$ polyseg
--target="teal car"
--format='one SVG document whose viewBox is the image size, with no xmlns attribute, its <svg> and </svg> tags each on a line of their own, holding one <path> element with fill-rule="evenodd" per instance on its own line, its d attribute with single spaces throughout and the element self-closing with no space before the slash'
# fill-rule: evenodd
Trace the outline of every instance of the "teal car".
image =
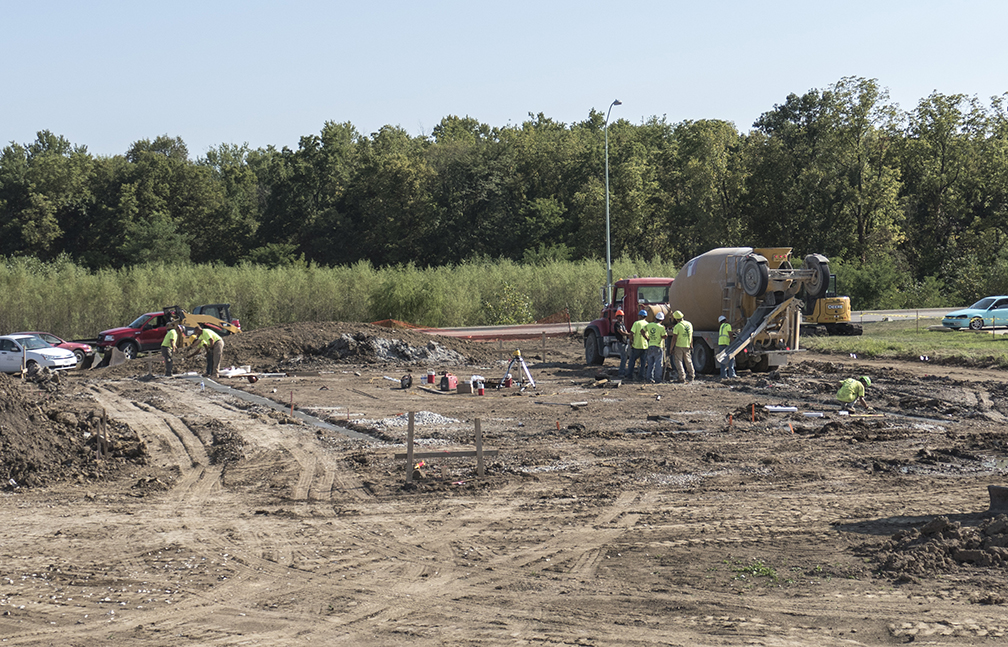
<svg viewBox="0 0 1008 647">
<path fill-rule="evenodd" d="M 980 330 L 985 327 L 998 326 L 1008 326 L 1008 296 L 988 296 L 967 308 L 951 312 L 943 318 L 942 325 L 947 328 Z"/>
</svg>

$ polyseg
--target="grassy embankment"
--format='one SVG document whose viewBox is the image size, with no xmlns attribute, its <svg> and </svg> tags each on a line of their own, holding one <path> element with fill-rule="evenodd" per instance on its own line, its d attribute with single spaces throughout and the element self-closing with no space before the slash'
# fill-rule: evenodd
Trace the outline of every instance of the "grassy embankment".
<svg viewBox="0 0 1008 647">
<path fill-rule="evenodd" d="M 246 330 L 294 322 L 317 321 L 369 322 L 391 318 L 420 326 L 445 327 L 531 322 L 569 308 L 572 322 L 596 318 L 601 308 L 601 289 L 605 281 L 605 265 L 602 261 L 552 262 L 524 265 L 508 261 L 478 260 L 454 266 L 376 268 L 366 262 L 340 267 L 291 266 L 274 269 L 250 265 L 231 267 L 207 265 L 149 266 L 91 272 L 66 261 L 44 263 L 31 259 L 0 259 L 0 294 L 4 294 L 0 315 L 0 334 L 21 330 L 45 330 L 72 339 L 94 338 L 100 330 L 125 325 L 140 314 L 176 304 L 188 309 L 201 304 L 227 302 Z M 661 260 L 647 261 L 623 258 L 613 262 L 614 279 L 630 276 L 675 276 L 675 267 Z"/>
<path fill-rule="evenodd" d="M 1008 369 L 1008 334 L 993 335 L 990 330 L 979 333 L 964 331 L 957 332 L 928 330 L 929 326 L 941 325 L 940 319 L 912 319 L 868 323 L 864 323 L 864 335 L 851 337 L 839 336 L 803 337 L 802 345 L 810 350 L 825 353 L 844 355 L 853 353 L 866 358 L 890 358 L 920 361 L 921 356 L 927 357 L 930 362 L 970 365 L 980 367 L 995 366 L 1002 369 Z"/>
</svg>

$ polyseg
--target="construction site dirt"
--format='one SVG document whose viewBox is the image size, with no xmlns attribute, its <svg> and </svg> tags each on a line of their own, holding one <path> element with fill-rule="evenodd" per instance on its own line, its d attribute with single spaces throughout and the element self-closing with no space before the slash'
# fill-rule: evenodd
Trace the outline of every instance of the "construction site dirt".
<svg viewBox="0 0 1008 647">
<path fill-rule="evenodd" d="M 588 368 L 577 335 L 519 346 L 536 384 L 495 389 L 515 348 L 359 324 L 291 324 L 225 338 L 224 366 L 247 367 L 260 378 L 201 378 L 202 357 L 179 362 L 188 375 L 164 378 L 160 359 L 69 373 L 36 384 L 0 374 L 0 640 L 9 645 L 692 645 L 1000 645 L 1008 639 L 1008 520 L 987 487 L 1008 485 L 1008 386 L 1005 372 L 988 367 L 800 354 L 784 369 L 723 382 L 707 375 L 688 385 L 615 382 L 616 363 Z M 412 411 L 416 452 L 474 449 L 477 420 L 487 452 L 482 479 L 472 457 L 402 460 Z M 834 396 L 841 379 L 870 374 L 869 409 L 841 416 Z M 485 378 L 485 395 L 444 392 L 420 379 L 430 371 Z"/>
</svg>

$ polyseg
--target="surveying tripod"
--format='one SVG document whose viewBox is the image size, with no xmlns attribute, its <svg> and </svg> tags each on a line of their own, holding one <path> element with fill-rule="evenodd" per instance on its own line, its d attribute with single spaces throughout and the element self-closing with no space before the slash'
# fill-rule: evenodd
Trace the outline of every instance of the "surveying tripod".
<svg viewBox="0 0 1008 647">
<path fill-rule="evenodd" d="M 532 388 L 536 388 L 535 383 L 525 362 L 521 355 L 520 349 L 516 349 L 499 383 L 496 388 L 499 389 L 503 387 L 506 379 L 511 373 L 512 367 L 520 366 Z M 521 381 L 519 373 L 519 382 Z"/>
</svg>

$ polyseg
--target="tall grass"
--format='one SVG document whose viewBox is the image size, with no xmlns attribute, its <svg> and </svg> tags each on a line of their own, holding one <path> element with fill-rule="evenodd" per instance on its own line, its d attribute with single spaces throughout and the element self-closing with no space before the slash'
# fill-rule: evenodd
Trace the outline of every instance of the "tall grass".
<svg viewBox="0 0 1008 647">
<path fill-rule="evenodd" d="M 601 261 L 546 261 L 534 264 L 521 264 L 506 260 L 476 259 L 452 266 L 424 268 L 413 265 L 377 269 L 368 262 L 330 268 L 306 264 L 275 268 L 246 264 L 233 267 L 210 264 L 150 264 L 122 269 L 90 272 L 63 258 L 48 264 L 29 258 L 0 258 L 0 334 L 21 330 L 46 330 L 73 339 L 94 338 L 100 330 L 127 324 L 138 315 L 174 304 L 190 310 L 196 305 L 227 302 L 246 330 L 299 321 L 368 321 L 395 319 L 423 326 L 445 327 L 488 324 L 485 304 L 510 284 L 530 302 L 533 318 L 538 319 L 568 308 L 573 322 L 598 317 L 606 271 Z M 667 261 L 620 258 L 613 263 L 614 280 L 631 276 L 675 276 L 675 268 Z"/>
</svg>

